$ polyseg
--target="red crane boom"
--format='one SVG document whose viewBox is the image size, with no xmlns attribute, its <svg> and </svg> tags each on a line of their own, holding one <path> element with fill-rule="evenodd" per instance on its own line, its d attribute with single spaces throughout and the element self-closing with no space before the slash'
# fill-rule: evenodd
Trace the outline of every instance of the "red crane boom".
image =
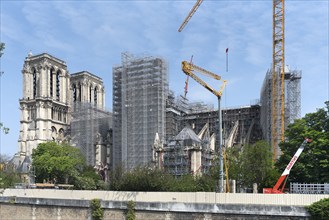
<svg viewBox="0 0 329 220">
<path fill-rule="evenodd" d="M 306 138 L 305 139 L 301 145 L 298 149 L 295 154 L 291 159 L 286 168 L 276 183 L 273 188 L 264 188 L 263 191 L 264 194 L 282 194 L 286 183 L 286 181 L 291 169 L 299 157 L 307 143 L 311 142 L 313 140 Z"/>
</svg>

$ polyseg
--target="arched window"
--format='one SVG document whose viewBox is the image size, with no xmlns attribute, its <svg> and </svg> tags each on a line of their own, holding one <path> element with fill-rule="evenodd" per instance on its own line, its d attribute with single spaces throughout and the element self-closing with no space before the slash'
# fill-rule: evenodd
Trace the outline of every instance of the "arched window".
<svg viewBox="0 0 329 220">
<path fill-rule="evenodd" d="M 50 97 L 53 97 L 53 80 L 54 68 L 51 68 L 50 71 L 50 77 L 49 75 L 50 79 L 49 84 L 50 93 Z"/>
<path fill-rule="evenodd" d="M 99 88 L 95 87 L 94 92 L 94 104 L 97 105 L 97 97 L 98 89 Z"/>
<path fill-rule="evenodd" d="M 60 108 L 58 111 L 58 121 L 62 121 L 62 112 Z"/>
<path fill-rule="evenodd" d="M 64 140 L 64 129 L 62 128 L 60 128 L 58 134 L 58 139 L 60 142 Z"/>
<path fill-rule="evenodd" d="M 78 101 L 82 102 L 81 101 L 82 99 L 81 95 L 82 97 L 81 92 L 81 85 L 79 82 L 78 87 Z"/>
<path fill-rule="evenodd" d="M 60 71 L 58 70 L 56 74 L 56 100 L 59 101 L 60 99 Z"/>
<path fill-rule="evenodd" d="M 51 127 L 52 131 L 52 134 L 51 135 L 54 142 L 57 138 L 57 129 L 53 126 Z"/>
<path fill-rule="evenodd" d="M 33 68 L 33 99 L 37 98 L 36 97 L 37 89 L 37 81 L 36 70 L 37 69 Z"/>
<path fill-rule="evenodd" d="M 76 84 L 73 84 L 72 88 L 73 90 L 73 102 L 76 102 L 77 100 L 77 91 Z"/>
<path fill-rule="evenodd" d="M 89 90 L 89 101 L 91 104 L 92 100 L 92 85 L 90 85 Z"/>
</svg>

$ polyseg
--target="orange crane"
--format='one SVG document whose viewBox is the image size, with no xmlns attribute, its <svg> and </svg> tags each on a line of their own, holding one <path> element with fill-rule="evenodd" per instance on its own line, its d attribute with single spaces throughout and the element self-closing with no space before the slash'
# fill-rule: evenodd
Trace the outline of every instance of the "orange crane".
<svg viewBox="0 0 329 220">
<path fill-rule="evenodd" d="M 272 71 L 271 108 L 271 143 L 273 150 L 273 160 L 277 160 L 279 146 L 278 145 L 278 141 L 284 141 L 285 119 L 285 73 L 284 69 L 285 65 L 285 28 L 284 24 L 285 20 L 285 0 L 273 0 L 273 15 L 272 24 L 273 32 Z M 204 0 L 197 0 L 193 7 L 181 25 L 178 31 L 181 32 L 191 18 Z"/>
<path fill-rule="evenodd" d="M 285 169 L 275 185 L 274 186 L 273 188 L 264 188 L 263 191 L 264 194 L 280 194 L 284 193 L 284 188 L 288 177 L 291 169 L 303 151 L 306 144 L 312 142 L 312 140 L 307 138 L 305 138 L 305 139 L 301 145 L 296 152 L 294 156 L 293 156 Z"/>
</svg>

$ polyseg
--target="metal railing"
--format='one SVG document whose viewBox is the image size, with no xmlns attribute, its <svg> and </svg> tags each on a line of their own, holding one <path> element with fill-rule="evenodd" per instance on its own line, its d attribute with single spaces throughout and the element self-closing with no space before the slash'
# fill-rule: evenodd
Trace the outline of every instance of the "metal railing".
<svg viewBox="0 0 329 220">
<path fill-rule="evenodd" d="M 329 183 L 319 184 L 307 184 L 295 183 L 291 183 L 290 186 L 290 193 L 301 194 L 329 194 Z"/>
</svg>

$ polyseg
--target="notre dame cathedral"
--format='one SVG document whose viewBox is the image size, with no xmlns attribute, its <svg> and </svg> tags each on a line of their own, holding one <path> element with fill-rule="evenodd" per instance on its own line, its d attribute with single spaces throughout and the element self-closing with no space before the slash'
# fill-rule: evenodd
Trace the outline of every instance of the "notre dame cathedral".
<svg viewBox="0 0 329 220">
<path fill-rule="evenodd" d="M 31 158 L 32 150 L 36 148 L 39 143 L 50 141 L 61 143 L 65 142 L 80 149 L 86 158 L 87 164 L 94 166 L 109 166 L 112 147 L 112 114 L 105 110 L 105 90 L 102 79 L 95 75 L 86 71 L 70 74 L 64 61 L 45 53 L 34 55 L 30 53 L 25 59 L 22 71 L 23 77 L 23 97 L 19 100 L 20 108 L 20 131 L 18 143 L 19 147 L 18 153 L 14 156 L 13 161 L 16 165 L 17 169 L 23 172 L 26 165 L 31 162 Z"/>
</svg>

